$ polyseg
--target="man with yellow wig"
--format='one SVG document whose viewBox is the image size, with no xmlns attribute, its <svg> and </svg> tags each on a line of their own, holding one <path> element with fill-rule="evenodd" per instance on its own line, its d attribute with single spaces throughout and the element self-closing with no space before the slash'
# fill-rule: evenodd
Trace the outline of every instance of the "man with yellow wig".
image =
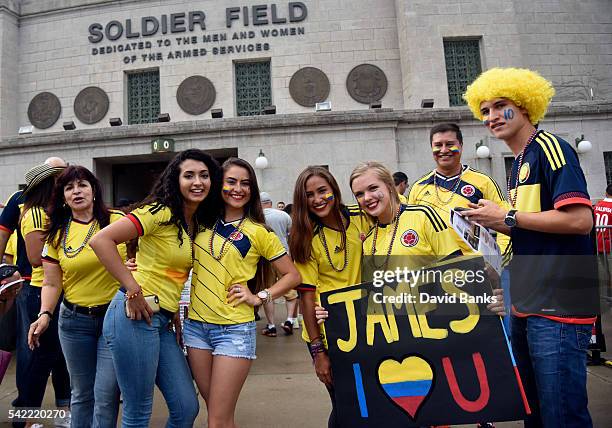
<svg viewBox="0 0 612 428">
<path fill-rule="evenodd" d="M 534 71 L 514 68 L 494 68 L 483 73 L 468 87 L 464 97 L 475 117 L 481 120 L 493 136 L 505 142 L 515 156 L 508 184 L 509 199 L 513 207 L 507 210 L 488 200 L 481 200 L 464 213 L 472 220 L 511 236 L 515 255 L 511 267 L 511 297 L 513 308 L 511 335 L 513 348 L 532 412 L 525 421 L 526 427 L 592 427 L 592 422 L 587 408 L 586 363 L 589 340 L 598 305 L 598 299 L 594 250 L 592 209 L 585 178 L 574 150 L 564 139 L 536 127 L 545 115 L 554 91 L 550 82 Z"/>
</svg>

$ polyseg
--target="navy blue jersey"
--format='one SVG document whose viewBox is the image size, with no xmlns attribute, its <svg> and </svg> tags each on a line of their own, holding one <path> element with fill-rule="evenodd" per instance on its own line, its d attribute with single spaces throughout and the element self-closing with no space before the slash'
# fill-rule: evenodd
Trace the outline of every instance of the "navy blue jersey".
<svg viewBox="0 0 612 428">
<path fill-rule="evenodd" d="M 5 207 L 0 215 L 0 229 L 6 230 L 10 233 L 17 233 L 17 259 L 15 264 L 19 267 L 19 271 L 22 277 L 29 279 L 32 269 L 28 259 L 24 241 L 18 226 L 24 199 L 22 191 L 17 191 L 9 198 L 5 205 Z"/>
<path fill-rule="evenodd" d="M 518 226 L 512 229 L 511 235 L 514 254 L 519 257 L 512 265 L 512 302 L 520 313 L 547 315 L 554 317 L 566 317 L 572 315 L 588 315 L 578 308 L 575 294 L 577 278 L 594 280 L 589 256 L 594 254 L 594 245 L 593 234 L 585 235 L 547 233 L 522 229 Z M 526 149 L 520 171 L 518 158 L 513 163 L 510 179 L 510 200 L 516 199 L 515 208 L 520 212 L 541 212 L 577 204 L 591 206 L 585 178 L 575 151 L 566 141 L 550 133 L 540 130 Z M 590 301 L 594 296 L 583 295 L 585 301 Z M 586 287 L 590 290 L 597 287 Z"/>
</svg>

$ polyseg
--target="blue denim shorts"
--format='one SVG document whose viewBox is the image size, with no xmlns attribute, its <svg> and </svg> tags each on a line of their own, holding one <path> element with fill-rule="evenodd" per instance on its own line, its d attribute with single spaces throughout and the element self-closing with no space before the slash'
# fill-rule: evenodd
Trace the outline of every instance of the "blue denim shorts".
<svg viewBox="0 0 612 428">
<path fill-rule="evenodd" d="M 256 359 L 256 325 L 254 321 L 243 323 L 226 325 L 214 324 L 188 319 L 184 321 L 183 332 L 185 346 L 193 348 L 212 351 L 212 355 L 226 356 L 230 357 L 251 359 L 252 360 Z"/>
</svg>

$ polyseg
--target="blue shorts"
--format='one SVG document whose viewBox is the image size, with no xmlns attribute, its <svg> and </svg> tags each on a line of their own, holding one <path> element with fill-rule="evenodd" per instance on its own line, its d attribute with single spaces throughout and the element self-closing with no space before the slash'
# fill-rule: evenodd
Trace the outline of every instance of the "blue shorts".
<svg viewBox="0 0 612 428">
<path fill-rule="evenodd" d="M 256 325 L 254 321 L 244 323 L 224 325 L 208 323 L 189 319 L 184 321 L 183 332 L 185 346 L 192 348 L 212 351 L 212 355 L 226 356 L 237 358 L 256 359 Z"/>
</svg>

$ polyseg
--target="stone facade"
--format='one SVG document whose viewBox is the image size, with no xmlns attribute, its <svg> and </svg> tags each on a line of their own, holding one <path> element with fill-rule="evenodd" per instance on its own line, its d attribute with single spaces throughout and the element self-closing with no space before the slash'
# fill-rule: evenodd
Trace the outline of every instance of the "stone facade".
<svg viewBox="0 0 612 428">
<path fill-rule="evenodd" d="M 2 171 L 0 198 L 6 198 L 23 180 L 24 171 L 53 154 L 94 169 L 106 185 L 111 203 L 112 164 L 164 160 L 168 155 L 151 155 L 151 140 L 158 136 L 175 138 L 177 151 L 193 146 L 226 154 L 229 150 L 252 162 L 262 149 L 270 161 L 269 168 L 259 172 L 262 187 L 278 200 L 290 201 L 294 179 L 302 168 L 310 164 L 327 164 L 341 184 L 345 199 L 349 201 L 348 175 L 357 162 L 369 159 L 384 161 L 392 170 L 404 170 L 412 181 L 433 167 L 428 142 L 428 128 L 439 121 L 452 120 L 463 126 L 466 143 L 464 160 L 504 182 L 504 156 L 510 154 L 502 143 L 493 141 L 464 107 L 449 108 L 443 40 L 461 38 L 479 38 L 483 70 L 495 66 L 517 66 L 534 68 L 553 81 L 558 93 L 543 126 L 572 142 L 582 134 L 593 143 L 593 150 L 581 156 L 592 197 L 600 197 L 606 183 L 603 152 L 611 151 L 612 49 L 612 9 L 608 0 L 534 2 L 530 0 L 491 1 L 445 0 L 433 2 L 422 0 L 303 0 L 309 15 L 300 22 L 253 26 L 253 6 L 263 2 L 243 0 L 230 28 L 226 24 L 226 1 L 59 0 L 0 0 L 0 167 Z M 272 101 L 278 111 L 275 116 L 236 118 L 234 62 L 269 58 L 271 64 Z M 108 118 L 121 117 L 127 123 L 127 73 L 131 71 L 158 67 L 160 75 L 160 111 L 170 113 L 171 123 L 109 127 Z M 332 112 L 316 113 L 295 103 L 289 93 L 289 81 L 296 70 L 308 66 L 319 68 L 329 77 Z M 351 98 L 346 86 L 347 75 L 356 65 L 370 63 L 384 70 L 389 86 L 382 100 L 383 111 L 374 112 Z M 181 110 L 176 99 L 177 88 L 186 77 L 199 74 L 208 77 L 217 90 L 213 108 L 223 109 L 225 119 L 210 119 L 210 111 L 194 117 Z M 141 17 L 155 17 L 200 10 L 205 12 L 205 31 L 196 25 L 193 31 L 129 38 L 126 20 L 131 19 L 132 32 L 141 31 Z M 29 125 L 27 110 L 32 97 L 46 90 L 58 96 L 62 109 L 60 118 L 50 129 L 34 129 L 33 135 L 17 136 L 19 126 Z M 88 126 L 77 119 L 72 108 L 77 94 L 86 86 L 98 86 L 108 94 L 110 105 L 104 120 Z M 90 42 L 89 26 L 94 23 L 107 24 L 114 19 L 120 22 L 125 33 L 115 41 Z M 95 49 L 151 41 L 152 48 L 93 55 Z M 267 43 L 267 50 L 226 54 L 214 53 L 220 47 Z M 492 159 L 475 160 L 475 143 L 482 140 L 491 148 Z M 206 56 L 168 59 L 171 52 L 206 48 Z M 303 34 L 267 37 L 262 32 L 283 29 L 302 28 Z M 288 17 L 288 1 L 274 3 L 279 17 Z M 420 109 L 421 99 L 433 98 L 435 109 Z M 75 121 L 77 131 L 63 131 L 63 121 Z M 232 40 L 233 33 L 245 33 L 247 39 Z M 227 41 L 212 41 L 215 35 L 227 34 Z M 249 7 L 249 25 L 245 23 L 243 7 Z M 270 2 L 265 13 L 270 22 L 272 10 Z M 148 54 L 160 55 L 162 59 L 149 60 Z"/>
</svg>

